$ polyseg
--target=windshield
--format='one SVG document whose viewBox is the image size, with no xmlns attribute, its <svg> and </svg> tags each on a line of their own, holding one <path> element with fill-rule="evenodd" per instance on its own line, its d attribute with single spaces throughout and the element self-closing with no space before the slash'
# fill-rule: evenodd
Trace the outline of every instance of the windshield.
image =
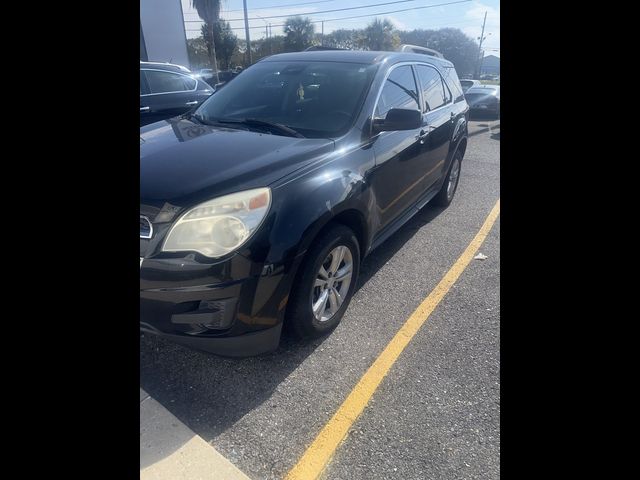
<svg viewBox="0 0 640 480">
<path fill-rule="evenodd" d="M 477 88 L 470 89 L 467 91 L 466 96 L 472 95 L 481 96 L 493 96 L 497 95 L 497 89 L 489 88 L 481 88 L 483 87 Z"/>
<path fill-rule="evenodd" d="M 466 92 L 465 97 L 468 103 L 474 103 L 478 101 L 487 100 L 495 101 L 496 99 L 495 94 L 494 96 L 491 92 L 485 93 L 480 93 L 476 91 L 476 92 L 471 93 L 467 93 Z"/>
<path fill-rule="evenodd" d="M 463 92 L 465 92 L 474 85 L 474 82 L 469 80 L 460 80 L 461 85 L 463 89 Z"/>
<path fill-rule="evenodd" d="M 344 134 L 353 124 L 378 66 L 352 63 L 324 62 L 260 62 L 244 72 L 200 106 L 195 113 L 205 121 L 216 122 L 249 118 L 284 125 L 309 138 L 334 137 Z"/>
</svg>

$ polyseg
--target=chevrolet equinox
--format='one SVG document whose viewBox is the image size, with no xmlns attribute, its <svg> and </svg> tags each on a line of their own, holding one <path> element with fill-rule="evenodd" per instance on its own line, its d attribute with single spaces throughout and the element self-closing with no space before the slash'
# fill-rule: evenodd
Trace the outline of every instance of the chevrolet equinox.
<svg viewBox="0 0 640 480">
<path fill-rule="evenodd" d="M 195 348 L 227 356 L 255 355 L 277 349 L 284 324 L 301 338 L 318 337 L 334 329 L 344 314 L 355 290 L 361 261 L 430 201 L 442 206 L 450 205 L 456 190 L 467 143 L 468 106 L 453 64 L 440 56 L 400 52 L 343 51 L 312 51 L 274 55 L 257 62 L 195 109 L 181 116 L 140 128 L 140 329 Z"/>
</svg>

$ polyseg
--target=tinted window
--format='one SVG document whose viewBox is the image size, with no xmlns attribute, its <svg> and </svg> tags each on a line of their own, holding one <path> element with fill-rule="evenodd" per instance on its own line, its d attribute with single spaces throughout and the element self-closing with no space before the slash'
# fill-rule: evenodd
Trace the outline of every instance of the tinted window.
<svg viewBox="0 0 640 480">
<path fill-rule="evenodd" d="M 451 102 L 452 100 L 452 94 L 445 81 L 444 81 L 441 76 L 441 80 L 443 84 L 444 94 L 444 103 L 447 104 Z"/>
<path fill-rule="evenodd" d="M 206 120 L 212 121 L 252 118 L 285 125 L 297 130 L 304 136 L 316 138 L 340 136 L 351 127 L 360 109 L 378 66 L 343 62 L 298 62 L 264 61 L 252 66 L 208 99 L 196 112 Z"/>
<path fill-rule="evenodd" d="M 447 99 L 442 78 L 436 69 L 423 65 L 417 65 L 418 77 L 419 77 L 423 96 L 425 102 L 424 111 L 428 111 L 433 110 L 445 104 Z"/>
<path fill-rule="evenodd" d="M 187 76 L 169 72 L 154 70 L 146 70 L 145 72 L 151 93 L 161 93 L 187 91 L 195 89 L 197 83 L 195 79 Z"/>
<path fill-rule="evenodd" d="M 472 87 L 474 88 L 467 90 L 467 95 L 470 94 L 495 95 L 494 96 L 498 94 L 499 90 L 495 88 L 479 87 Z"/>
<path fill-rule="evenodd" d="M 140 95 L 149 93 L 148 90 L 146 83 L 144 71 L 140 71 Z"/>
<path fill-rule="evenodd" d="M 393 108 L 412 109 L 419 110 L 418 95 L 414 76 L 411 67 L 407 65 L 393 69 L 386 81 L 377 104 L 375 116 L 378 118 L 384 118 L 389 110 Z"/>
<path fill-rule="evenodd" d="M 446 84 L 449 87 L 452 94 L 455 102 L 462 101 L 464 98 L 464 93 L 461 87 L 459 78 L 454 68 L 450 67 L 446 67 L 442 69 L 442 74 Z"/>
</svg>

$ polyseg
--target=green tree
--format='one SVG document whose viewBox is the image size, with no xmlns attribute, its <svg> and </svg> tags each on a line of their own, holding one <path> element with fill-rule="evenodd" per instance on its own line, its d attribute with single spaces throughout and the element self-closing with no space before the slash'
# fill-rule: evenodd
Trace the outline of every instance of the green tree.
<svg viewBox="0 0 640 480">
<path fill-rule="evenodd" d="M 376 18 L 374 21 L 365 28 L 362 36 L 359 41 L 361 45 L 365 50 L 384 51 L 393 51 L 397 49 L 400 44 L 400 38 L 393 25 L 392 22 L 387 19 L 380 20 Z"/>
<path fill-rule="evenodd" d="M 285 36 L 284 45 L 286 51 L 301 51 L 312 45 L 315 30 L 315 26 L 308 17 L 294 16 L 286 19 L 284 29 Z"/>
<path fill-rule="evenodd" d="M 208 47 L 203 37 L 197 37 L 195 38 L 187 39 L 187 47 L 190 65 L 193 70 L 197 70 L 202 68 L 206 68 L 209 64 L 209 52 Z"/>
<path fill-rule="evenodd" d="M 209 47 L 209 53 L 211 65 L 214 73 L 215 82 L 218 83 L 218 71 L 216 57 L 216 49 L 214 40 L 214 24 L 218 22 L 219 17 L 221 2 L 220 0 L 191 0 L 191 5 L 196 9 L 199 16 L 208 26 L 208 37 L 211 41 Z"/>
<path fill-rule="evenodd" d="M 362 35 L 362 30 L 338 29 L 324 36 L 323 45 L 331 47 L 347 49 L 353 50 L 359 48 L 359 40 Z"/>
<path fill-rule="evenodd" d="M 281 53 L 285 51 L 284 41 L 286 37 L 277 35 L 269 38 L 261 40 L 255 51 L 256 52 L 255 56 L 256 60 L 264 57 Z"/>
<path fill-rule="evenodd" d="M 436 30 L 425 30 L 419 29 L 407 32 L 403 31 L 399 32 L 402 43 L 412 44 L 434 49 L 442 53 L 444 57 L 453 63 L 459 75 L 473 73 L 476 65 L 478 52 L 478 44 L 460 30 L 456 28 L 443 28 Z"/>
<path fill-rule="evenodd" d="M 230 24 L 222 19 L 219 19 L 214 25 L 213 31 L 214 37 L 214 42 L 210 41 L 209 33 L 211 30 L 206 22 L 201 28 L 201 33 L 207 45 L 208 46 L 212 44 L 216 46 L 216 58 L 222 65 L 222 69 L 228 69 L 232 56 L 238 45 L 238 39 L 231 29 Z"/>
</svg>

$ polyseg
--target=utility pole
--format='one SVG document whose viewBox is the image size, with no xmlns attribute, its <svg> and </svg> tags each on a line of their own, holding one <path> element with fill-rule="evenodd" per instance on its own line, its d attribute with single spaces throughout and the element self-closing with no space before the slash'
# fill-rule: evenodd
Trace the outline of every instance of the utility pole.
<svg viewBox="0 0 640 480">
<path fill-rule="evenodd" d="M 321 46 L 325 45 L 324 44 L 324 21 L 321 22 L 322 27 L 321 34 Z"/>
<path fill-rule="evenodd" d="M 243 0 L 244 14 L 244 19 L 246 38 L 247 50 L 247 54 L 248 66 L 251 66 L 252 62 L 251 47 L 251 43 L 250 39 L 248 19 L 247 8 L 247 1 Z M 486 19 L 486 13 L 485 16 Z"/>
<path fill-rule="evenodd" d="M 483 23 L 482 28 L 482 32 L 479 41 L 479 47 L 477 63 L 477 72 L 476 78 L 477 80 L 480 76 L 480 72 L 482 59 L 482 45 L 484 38 L 484 33 L 486 21 L 487 13 L 487 11 L 485 11 Z"/>
</svg>

